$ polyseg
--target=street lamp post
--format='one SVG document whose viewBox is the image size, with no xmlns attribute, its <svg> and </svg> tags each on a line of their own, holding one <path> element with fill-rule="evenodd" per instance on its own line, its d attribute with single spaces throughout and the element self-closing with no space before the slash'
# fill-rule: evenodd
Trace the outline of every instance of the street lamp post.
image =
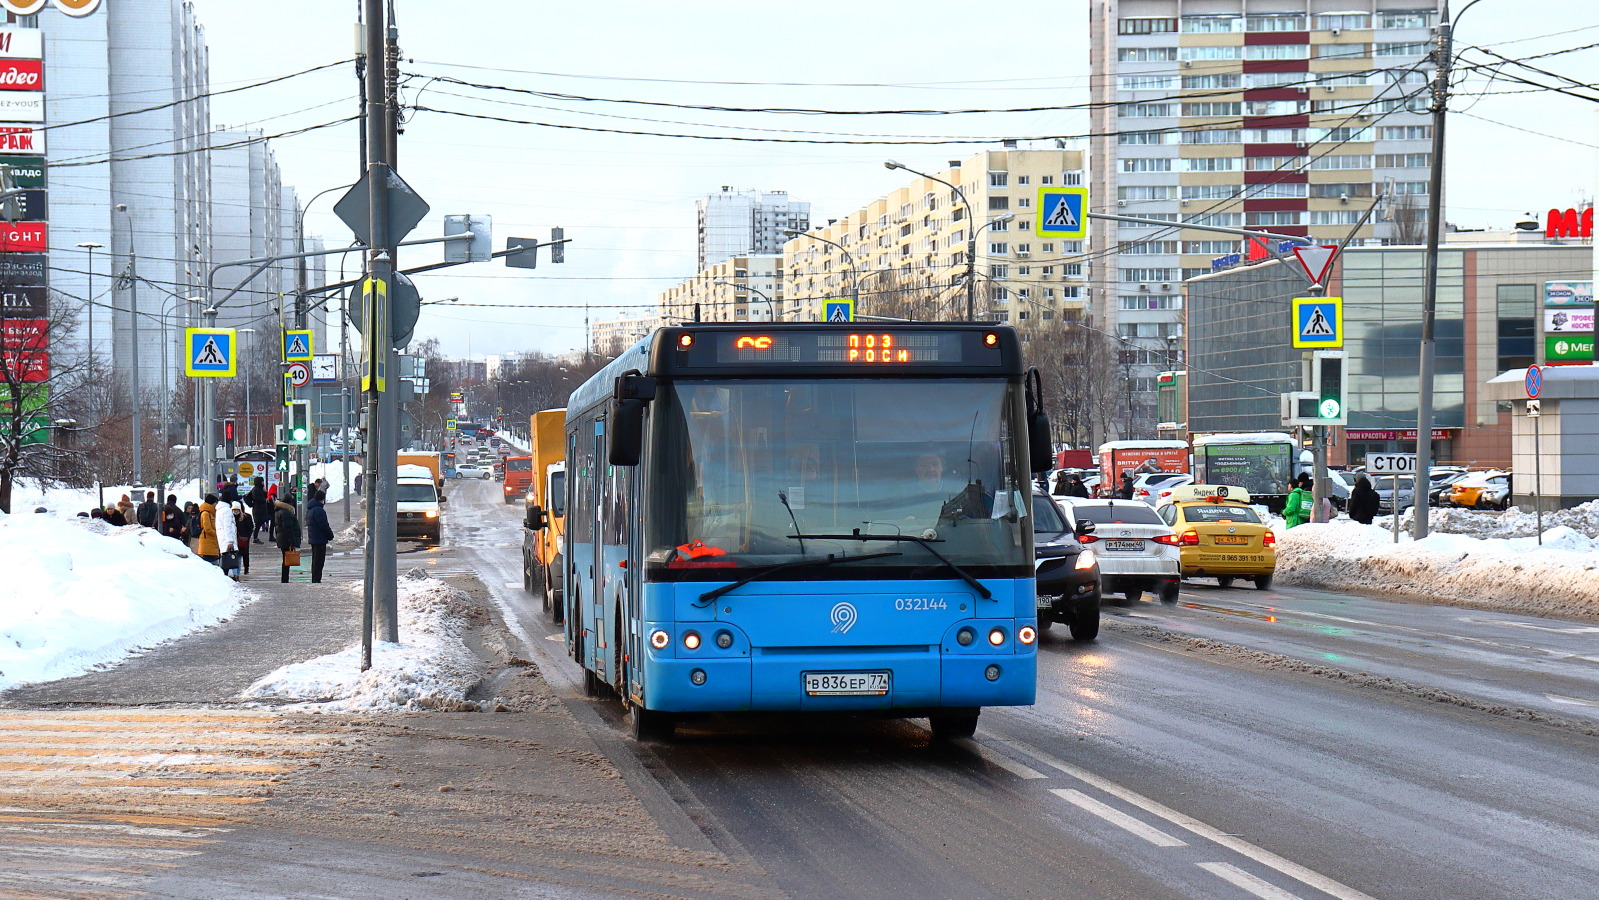
<svg viewBox="0 0 1599 900">
<path fill-rule="evenodd" d="M 852 303 L 858 316 L 860 309 L 859 284 L 858 270 L 853 256 L 848 249 L 841 244 L 812 233 L 795 230 L 785 230 L 784 234 L 793 237 L 805 237 L 838 248 L 844 257 L 846 261 L 850 275 L 850 294 Z"/>
<path fill-rule="evenodd" d="M 254 328 L 244 327 L 236 330 L 241 337 L 240 355 L 244 364 L 244 377 L 246 400 L 246 416 L 245 445 L 254 447 L 254 443 L 252 439 L 253 431 L 253 411 L 251 399 L 251 387 L 250 356 L 244 349 L 242 345 L 242 335 L 258 333 Z"/>
<path fill-rule="evenodd" d="M 75 245 L 88 251 L 87 289 L 85 301 L 85 307 L 88 318 L 88 331 L 85 357 L 92 373 L 94 350 L 93 332 L 94 316 L 94 295 L 93 288 L 94 266 L 94 251 L 105 246 L 94 241 L 85 241 Z"/>
<path fill-rule="evenodd" d="M 713 281 L 713 285 L 718 285 L 731 287 L 736 290 L 740 289 L 747 290 L 755 294 L 765 301 L 768 307 L 769 317 L 772 321 L 776 321 L 776 314 L 775 305 L 770 297 L 758 289 L 751 286 L 722 281 Z"/>
<path fill-rule="evenodd" d="M 127 275 L 130 294 L 130 328 L 132 414 L 133 420 L 133 480 L 135 484 L 142 484 L 142 395 L 140 364 L 140 343 L 138 297 L 138 277 L 136 265 L 136 245 L 132 214 L 127 204 L 116 204 L 115 209 L 126 214 L 128 223 L 129 259 Z"/>
<path fill-rule="evenodd" d="M 974 221 L 972 208 L 963 191 L 957 186 L 945 180 L 908 167 L 893 160 L 886 160 L 883 165 L 890 170 L 901 169 L 949 187 L 960 199 L 968 224 L 968 233 L 966 263 L 966 281 L 967 321 L 975 321 L 975 257 L 977 233 L 973 226 Z"/>
</svg>

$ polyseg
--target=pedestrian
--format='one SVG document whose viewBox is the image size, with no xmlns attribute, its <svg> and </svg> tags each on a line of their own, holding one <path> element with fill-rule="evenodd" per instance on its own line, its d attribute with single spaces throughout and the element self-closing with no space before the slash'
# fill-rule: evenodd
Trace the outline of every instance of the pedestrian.
<svg viewBox="0 0 1599 900">
<path fill-rule="evenodd" d="M 267 492 L 264 486 L 264 478 L 257 476 L 253 480 L 252 486 L 243 499 L 252 519 L 254 526 L 249 536 L 251 541 L 258 544 L 262 542 L 259 536 L 259 531 L 264 528 L 268 528 L 271 515 L 271 503 L 267 496 Z"/>
<path fill-rule="evenodd" d="M 268 533 L 268 542 L 275 542 L 275 506 L 279 493 L 279 486 L 275 478 L 268 486 L 266 491 L 267 499 L 266 521 Z"/>
<path fill-rule="evenodd" d="M 1294 488 L 1287 494 L 1283 512 L 1287 528 L 1291 529 L 1309 521 L 1313 506 L 1313 493 L 1309 484 L 1310 480 L 1308 475 L 1302 474 L 1296 479 Z"/>
<path fill-rule="evenodd" d="M 88 515 L 90 519 L 104 521 L 105 517 L 105 511 L 98 507 L 97 507 L 90 510 Z"/>
<path fill-rule="evenodd" d="M 1365 473 L 1358 473 L 1355 478 L 1355 484 L 1351 491 L 1346 508 L 1351 519 L 1362 524 L 1370 524 L 1378 512 L 1379 504 L 1379 497 Z"/>
<path fill-rule="evenodd" d="M 362 491 L 362 472 L 357 472 L 353 478 L 353 486 L 355 494 L 360 495 Z"/>
<path fill-rule="evenodd" d="M 1132 500 L 1134 492 L 1134 477 L 1129 469 L 1121 474 L 1121 487 L 1118 495 L 1119 499 Z"/>
<path fill-rule="evenodd" d="M 217 494 L 208 493 L 199 507 L 200 522 L 195 552 L 203 560 L 215 564 L 220 556 L 216 516 Z"/>
<path fill-rule="evenodd" d="M 1073 474 L 1068 477 L 1066 486 L 1065 495 L 1069 497 L 1088 498 L 1089 493 L 1080 476 Z"/>
<path fill-rule="evenodd" d="M 218 502 L 214 511 L 216 538 L 219 554 L 218 564 L 225 574 L 237 581 L 241 564 L 239 552 L 239 538 L 232 505 Z"/>
<path fill-rule="evenodd" d="M 302 541 L 301 525 L 296 513 L 296 499 L 293 491 L 287 491 L 280 500 L 276 501 L 274 517 L 275 543 L 283 555 L 281 571 L 281 583 L 288 583 L 291 566 L 298 564 L 299 551 Z"/>
<path fill-rule="evenodd" d="M 241 559 L 243 574 L 250 574 L 250 546 L 255 527 L 254 520 L 247 505 L 241 501 L 232 506 L 238 536 L 238 547 Z"/>
<path fill-rule="evenodd" d="M 121 515 L 122 520 L 121 524 L 131 524 L 136 522 L 136 516 L 135 505 L 128 494 L 123 494 L 116 505 L 116 509 Z"/>
<path fill-rule="evenodd" d="M 187 517 L 184 512 L 177 504 L 175 494 L 169 494 L 166 499 L 166 503 L 162 509 L 159 525 L 160 533 L 164 536 L 186 542 L 187 536 Z"/>
<path fill-rule="evenodd" d="M 321 583 L 328 545 L 334 538 L 334 533 L 329 523 L 325 508 L 325 493 L 314 490 L 308 494 L 307 507 L 307 533 L 306 537 L 312 551 L 312 566 L 311 579 L 312 583 Z"/>
<path fill-rule="evenodd" d="M 240 499 L 235 475 L 228 475 L 221 483 L 219 491 L 219 499 L 223 504 L 231 509 L 232 504 Z"/>
<path fill-rule="evenodd" d="M 201 533 L 200 506 L 193 501 L 188 501 L 184 508 L 187 521 L 186 541 L 193 547 L 197 544 Z"/>
<path fill-rule="evenodd" d="M 137 523 L 141 526 L 149 528 L 156 528 L 160 515 L 160 506 L 157 502 L 155 492 L 147 490 L 144 501 L 138 507 L 136 513 Z"/>
<path fill-rule="evenodd" d="M 118 506 L 106 507 L 103 518 L 108 524 L 120 527 L 127 524 L 122 512 Z"/>
</svg>

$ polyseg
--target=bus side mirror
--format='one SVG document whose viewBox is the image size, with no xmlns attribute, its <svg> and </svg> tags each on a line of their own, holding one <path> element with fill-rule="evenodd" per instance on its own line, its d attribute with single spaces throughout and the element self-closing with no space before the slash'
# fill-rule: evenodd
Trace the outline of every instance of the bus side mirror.
<svg viewBox="0 0 1599 900">
<path fill-rule="evenodd" d="M 655 397 L 656 380 L 634 370 L 618 376 L 615 382 L 608 420 L 608 461 L 612 466 L 637 466 L 642 455 L 645 404 Z"/>
<path fill-rule="evenodd" d="M 1032 473 L 1046 472 L 1053 468 L 1054 455 L 1052 451 L 1050 423 L 1046 413 L 1039 411 L 1030 414 L 1028 418 L 1028 437 L 1031 468 Z"/>
</svg>

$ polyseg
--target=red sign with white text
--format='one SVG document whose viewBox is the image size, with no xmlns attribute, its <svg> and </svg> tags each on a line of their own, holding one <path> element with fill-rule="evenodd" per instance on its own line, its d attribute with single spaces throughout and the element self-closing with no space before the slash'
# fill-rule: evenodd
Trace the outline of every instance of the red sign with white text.
<svg viewBox="0 0 1599 900">
<path fill-rule="evenodd" d="M 48 320 L 40 318 L 32 319 L 6 319 L 0 322 L 0 347 L 9 351 L 45 350 L 48 346 Z"/>
<path fill-rule="evenodd" d="M 0 59 L 0 90 L 23 91 L 40 91 L 44 90 L 43 79 L 43 60 L 25 59 Z"/>
<path fill-rule="evenodd" d="M 23 383 L 37 383 L 49 381 L 49 353 L 45 351 L 21 351 L 5 349 L 0 351 L 0 374 L 12 377 Z"/>
<path fill-rule="evenodd" d="M 48 235 L 47 223 L 42 222 L 0 222 L 0 253 L 47 253 Z"/>
<path fill-rule="evenodd" d="M 45 151 L 45 133 L 30 126 L 6 125 L 0 127 L 0 153 L 14 154 L 21 153 L 42 155 Z"/>
</svg>

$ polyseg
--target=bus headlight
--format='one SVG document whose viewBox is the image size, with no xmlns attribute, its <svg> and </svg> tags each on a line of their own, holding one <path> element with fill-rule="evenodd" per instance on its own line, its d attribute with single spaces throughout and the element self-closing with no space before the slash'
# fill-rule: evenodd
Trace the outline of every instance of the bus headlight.
<svg viewBox="0 0 1599 900">
<path fill-rule="evenodd" d="M 962 646 L 969 646 L 975 641 L 975 632 L 970 628 L 961 628 L 957 634 L 956 640 Z"/>
<path fill-rule="evenodd" d="M 650 642 L 651 646 L 658 650 L 667 648 L 671 638 L 665 630 L 654 630 L 650 636 Z"/>
<path fill-rule="evenodd" d="M 683 643 L 685 648 L 689 650 L 697 650 L 701 644 L 701 637 L 696 632 L 690 631 L 683 634 Z"/>
<path fill-rule="evenodd" d="M 996 627 L 989 632 L 988 639 L 990 644 L 997 647 L 1004 643 L 1006 636 L 1003 629 Z"/>
<path fill-rule="evenodd" d="M 717 647 L 724 650 L 730 648 L 733 643 L 733 637 L 730 632 L 725 631 L 721 631 L 716 634 L 715 641 Z"/>
</svg>

